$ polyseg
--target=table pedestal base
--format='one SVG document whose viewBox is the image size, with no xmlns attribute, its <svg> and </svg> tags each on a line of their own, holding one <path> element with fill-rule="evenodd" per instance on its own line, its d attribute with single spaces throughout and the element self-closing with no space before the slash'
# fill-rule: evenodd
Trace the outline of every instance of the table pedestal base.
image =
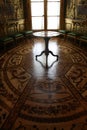
<svg viewBox="0 0 87 130">
<path fill-rule="evenodd" d="M 36 60 L 37 58 L 37 57 L 42 55 L 44 52 L 47 57 L 49 54 L 49 53 L 54 56 L 57 57 L 57 61 L 58 59 L 58 55 L 54 55 L 52 51 L 49 50 L 48 45 L 49 41 L 51 37 L 44 37 L 45 43 L 45 50 L 40 53 L 42 54 L 36 55 Z"/>
</svg>

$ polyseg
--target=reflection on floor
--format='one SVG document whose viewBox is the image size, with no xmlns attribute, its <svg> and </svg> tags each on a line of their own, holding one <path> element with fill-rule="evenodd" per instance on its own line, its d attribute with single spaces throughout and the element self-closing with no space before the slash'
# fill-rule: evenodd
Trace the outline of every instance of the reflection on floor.
<svg viewBox="0 0 87 130">
<path fill-rule="evenodd" d="M 66 42 L 59 38 L 55 38 L 50 40 L 49 49 L 59 56 L 58 61 L 55 62 L 56 58 L 49 54 L 47 62 L 46 63 L 46 58 L 44 54 L 36 60 L 35 55 L 40 53 L 44 48 L 44 40 L 39 38 L 34 40 L 34 44 L 29 40 L 14 48 L 8 51 L 0 57 L 0 126 L 1 130 L 87 130 L 87 52 L 72 44 L 70 42 Z"/>
</svg>

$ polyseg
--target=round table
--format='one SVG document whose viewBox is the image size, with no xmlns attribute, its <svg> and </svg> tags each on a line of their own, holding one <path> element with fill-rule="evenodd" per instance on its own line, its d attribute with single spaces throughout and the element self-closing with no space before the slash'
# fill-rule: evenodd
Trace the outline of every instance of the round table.
<svg viewBox="0 0 87 130">
<path fill-rule="evenodd" d="M 34 31 L 33 36 L 38 37 L 44 38 L 45 42 L 45 50 L 44 50 L 38 55 L 36 55 L 36 60 L 37 58 L 37 57 L 42 55 L 44 52 L 47 57 L 49 55 L 49 53 L 56 57 L 57 57 L 57 61 L 58 59 L 58 55 L 52 54 L 54 53 L 50 50 L 49 50 L 48 46 L 50 38 L 59 36 L 61 34 L 59 32 L 53 31 L 42 31 L 38 32 L 35 32 Z"/>
</svg>

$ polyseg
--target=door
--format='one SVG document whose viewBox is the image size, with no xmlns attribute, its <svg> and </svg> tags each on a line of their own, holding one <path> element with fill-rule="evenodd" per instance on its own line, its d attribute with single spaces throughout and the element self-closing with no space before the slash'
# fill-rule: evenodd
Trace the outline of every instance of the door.
<svg viewBox="0 0 87 130">
<path fill-rule="evenodd" d="M 31 16 L 32 26 L 32 30 L 57 30 L 59 29 L 60 19 L 60 0 L 31 0 Z"/>
</svg>

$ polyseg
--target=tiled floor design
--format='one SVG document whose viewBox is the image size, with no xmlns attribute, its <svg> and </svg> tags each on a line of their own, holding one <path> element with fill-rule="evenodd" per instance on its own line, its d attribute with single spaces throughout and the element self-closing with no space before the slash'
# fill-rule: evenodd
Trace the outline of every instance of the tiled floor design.
<svg viewBox="0 0 87 130">
<path fill-rule="evenodd" d="M 34 44 L 29 40 L 22 44 L 8 51 L 0 57 L 0 126 L 1 130 L 87 130 L 87 52 L 74 45 L 67 41 L 66 42 L 59 38 L 55 38 L 50 40 L 49 48 L 55 53 L 53 54 L 58 54 L 59 58 L 58 61 L 51 55 L 48 56 L 48 60 L 47 62 L 48 68 L 46 68 L 46 59 L 45 54 L 38 58 L 38 62 L 35 58 L 35 55 L 40 53 L 44 48 L 44 39 L 34 39 Z"/>
</svg>

